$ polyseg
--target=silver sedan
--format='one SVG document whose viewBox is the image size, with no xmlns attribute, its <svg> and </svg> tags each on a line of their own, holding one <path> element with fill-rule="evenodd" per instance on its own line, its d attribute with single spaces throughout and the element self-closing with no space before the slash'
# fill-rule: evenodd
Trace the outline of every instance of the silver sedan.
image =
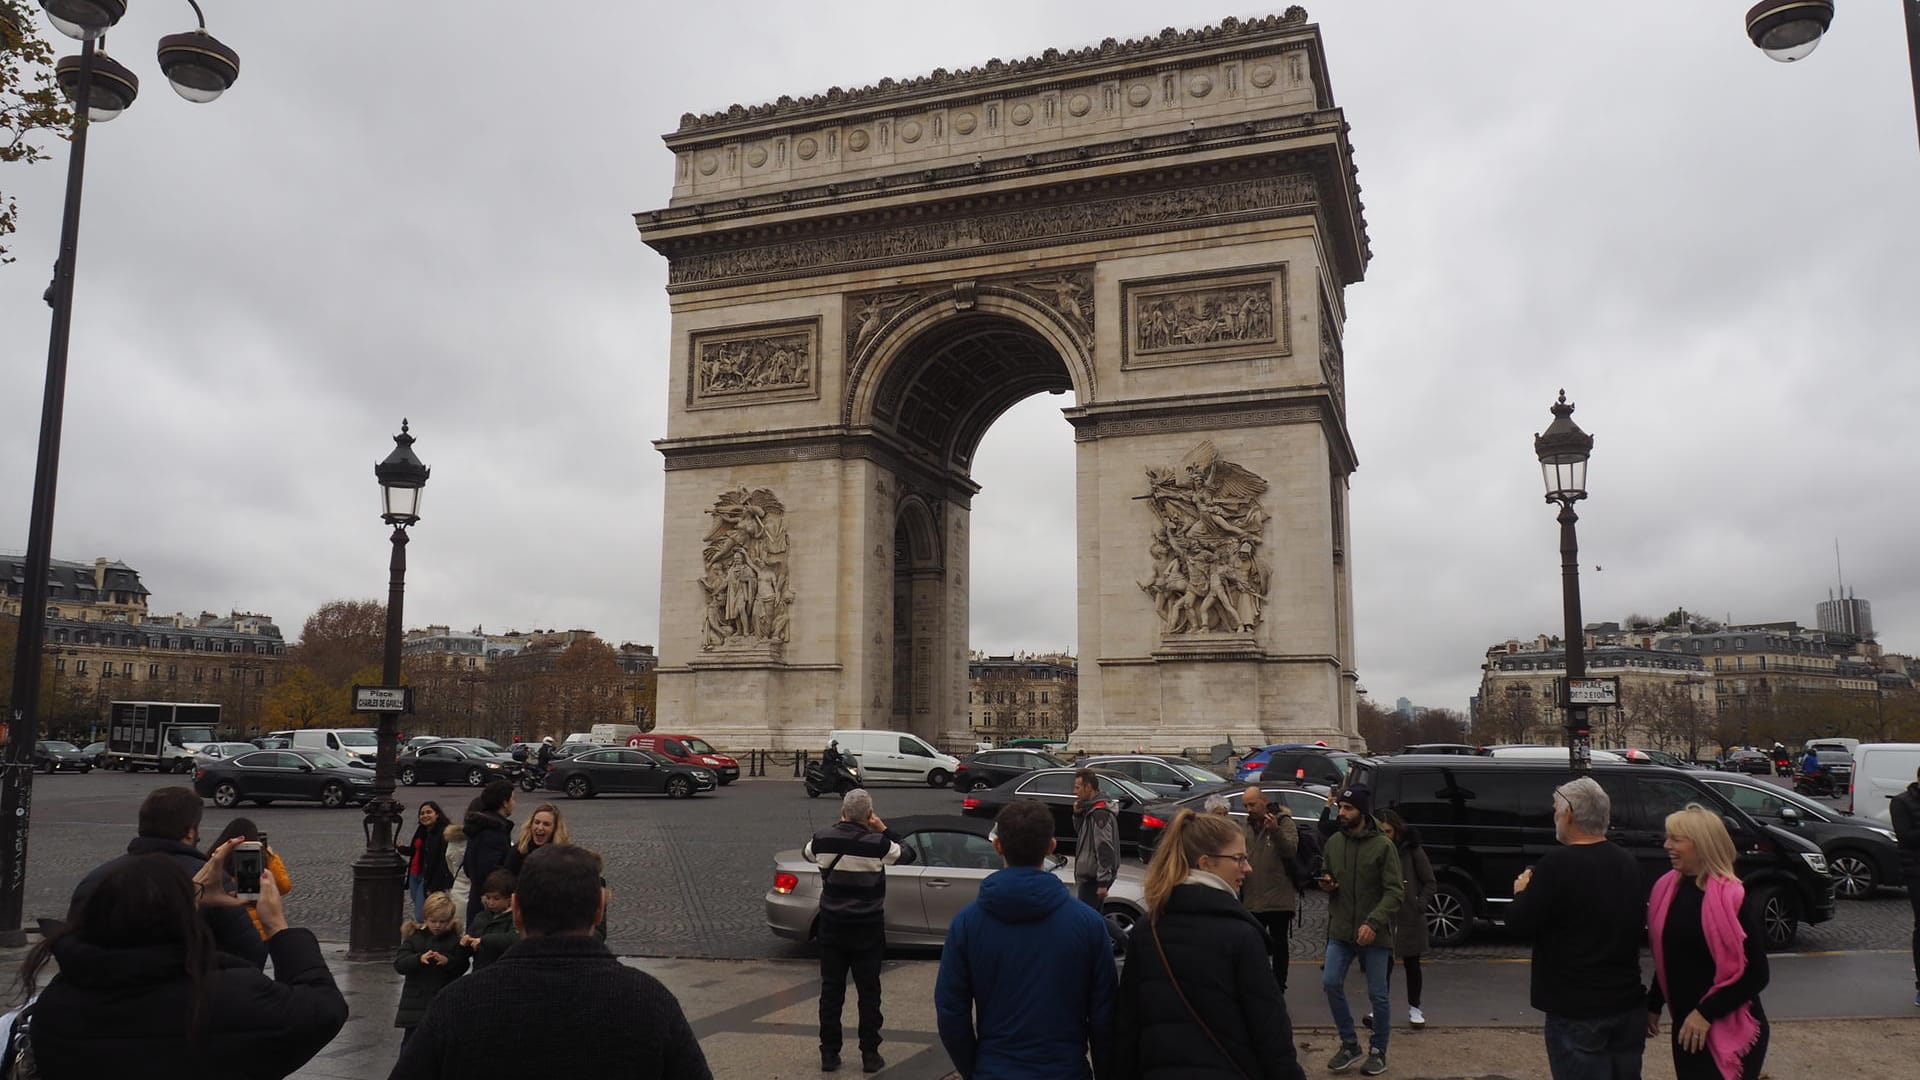
<svg viewBox="0 0 1920 1080">
<path fill-rule="evenodd" d="M 1005 865 L 988 838 L 993 823 L 982 819 L 953 816 L 926 816 L 897 819 L 888 823 L 917 856 L 913 863 L 888 867 L 884 930 L 890 946 L 941 946 L 950 924 L 963 907 L 975 900 L 982 880 Z M 776 853 L 773 888 L 765 896 L 767 925 L 779 937 L 802 941 L 814 939 L 820 894 L 819 866 L 805 860 L 799 847 Z M 1103 908 L 1110 925 L 1124 932 L 1144 915 L 1144 868 L 1123 862 Z M 1066 889 L 1074 889 L 1071 861 L 1056 855 L 1049 862 Z"/>
</svg>

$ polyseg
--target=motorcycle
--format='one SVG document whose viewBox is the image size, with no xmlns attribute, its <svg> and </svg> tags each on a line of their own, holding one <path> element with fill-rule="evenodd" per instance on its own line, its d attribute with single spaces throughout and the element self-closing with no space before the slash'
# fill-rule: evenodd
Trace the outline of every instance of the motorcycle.
<svg viewBox="0 0 1920 1080">
<path fill-rule="evenodd" d="M 861 786 L 858 767 L 841 757 L 830 765 L 821 761 L 810 762 L 806 767 L 803 778 L 803 784 L 809 798 L 816 798 L 828 791 L 841 795 Z"/>
<path fill-rule="evenodd" d="M 531 793 L 541 789 L 551 766 L 539 764 L 536 760 L 529 760 L 522 766 L 518 782 L 523 791 Z"/>
<path fill-rule="evenodd" d="M 1831 798 L 1835 793 L 1835 784 L 1830 774 L 1824 769 L 1813 774 L 1801 773 L 1794 778 L 1793 788 L 1796 793 L 1809 797 L 1822 798 Z"/>
</svg>

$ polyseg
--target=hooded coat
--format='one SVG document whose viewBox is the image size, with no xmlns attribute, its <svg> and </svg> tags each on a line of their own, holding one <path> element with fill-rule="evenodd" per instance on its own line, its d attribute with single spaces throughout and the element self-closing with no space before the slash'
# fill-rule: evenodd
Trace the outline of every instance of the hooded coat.
<svg viewBox="0 0 1920 1080">
<path fill-rule="evenodd" d="M 1397 845 L 1404 888 L 1404 898 L 1394 916 L 1392 942 L 1395 956 L 1402 958 L 1423 956 L 1430 947 L 1429 931 L 1425 919 L 1425 907 L 1434 894 L 1437 883 L 1428 858 L 1417 833 L 1409 827 Z"/>
<path fill-rule="evenodd" d="M 403 989 L 396 1012 L 395 1027 L 406 1028 L 417 1027 L 422 1021 L 429 1005 L 442 990 L 467 972 L 471 962 L 471 951 L 460 944 L 461 932 L 456 926 L 439 935 L 422 926 L 410 933 L 396 949 L 394 969 L 404 977 Z M 430 950 L 447 958 L 446 964 L 426 964 L 421 957 Z"/>
<path fill-rule="evenodd" d="M 495 811 L 476 810 L 467 814 L 464 821 L 465 846 L 462 867 L 470 886 L 464 921 L 470 924 L 480 911 L 480 895 L 488 875 L 505 865 L 512 847 L 513 822 Z"/>
<path fill-rule="evenodd" d="M 1105 1077 L 1113 1039 L 1113 1017 L 1117 983 L 1111 943 L 1102 916 L 1075 898 L 1052 872 L 1036 867 L 1008 867 L 985 878 L 975 902 L 964 908 L 950 925 L 934 991 L 939 1035 L 950 1058 L 964 1079 L 1035 1078 L 1039 1080 L 1085 1080 L 1090 1047 L 1095 1071 Z"/>
</svg>

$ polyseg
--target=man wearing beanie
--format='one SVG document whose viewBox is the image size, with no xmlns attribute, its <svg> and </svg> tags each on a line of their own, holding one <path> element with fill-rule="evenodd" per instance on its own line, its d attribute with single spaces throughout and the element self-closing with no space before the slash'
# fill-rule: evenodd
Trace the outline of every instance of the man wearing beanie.
<svg viewBox="0 0 1920 1080">
<path fill-rule="evenodd" d="M 1361 1074 L 1371 1076 L 1385 1072 L 1390 1026 L 1388 979 L 1391 963 L 1392 921 L 1403 899 L 1404 889 L 1397 849 L 1371 818 L 1371 794 L 1364 785 L 1351 785 L 1331 796 L 1337 810 L 1338 828 L 1326 842 L 1320 888 L 1328 894 L 1328 938 L 1322 980 L 1342 1046 L 1327 1064 L 1331 1072 L 1345 1072 L 1363 1060 L 1344 986 L 1351 965 L 1357 958 L 1365 975 L 1373 1019 L 1370 1050 L 1364 1056 Z"/>
</svg>

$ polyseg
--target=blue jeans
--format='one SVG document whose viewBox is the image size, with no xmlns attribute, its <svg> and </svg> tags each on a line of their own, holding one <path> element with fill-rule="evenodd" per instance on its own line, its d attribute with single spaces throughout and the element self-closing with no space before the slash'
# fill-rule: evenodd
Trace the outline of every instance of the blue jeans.
<svg viewBox="0 0 1920 1080">
<path fill-rule="evenodd" d="M 1388 945 L 1362 946 L 1353 943 L 1329 939 L 1325 956 L 1322 982 L 1342 1046 L 1358 1045 L 1358 1041 L 1344 986 L 1351 965 L 1357 958 L 1364 972 L 1373 1018 L 1371 1048 L 1384 1054 L 1388 1047 L 1390 1027 L 1389 982 L 1391 951 Z"/>
<path fill-rule="evenodd" d="M 1576 1018 L 1548 1013 L 1545 1017 L 1544 1038 L 1553 1080 L 1641 1080 L 1647 1014 L 1645 1009 L 1637 1007 L 1620 1014 L 1594 1018 Z"/>
<path fill-rule="evenodd" d="M 427 893 L 426 886 L 423 876 L 416 874 L 409 874 L 409 891 L 412 902 L 413 919 L 418 922 L 424 922 L 424 904 Z"/>
</svg>

